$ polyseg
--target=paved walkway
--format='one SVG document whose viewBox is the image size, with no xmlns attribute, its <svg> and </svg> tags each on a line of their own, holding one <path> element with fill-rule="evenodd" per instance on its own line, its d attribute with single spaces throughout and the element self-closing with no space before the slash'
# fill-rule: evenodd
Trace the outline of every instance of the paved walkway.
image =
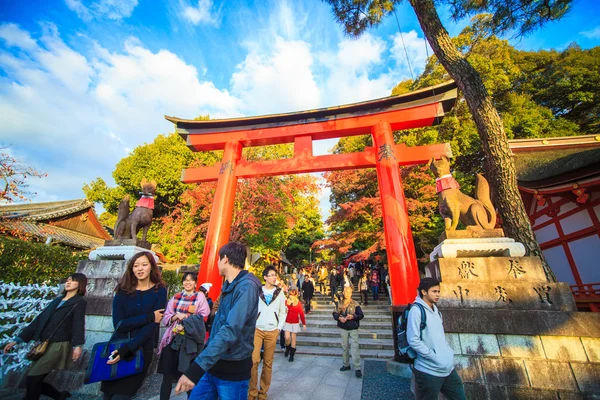
<svg viewBox="0 0 600 400">
<path fill-rule="evenodd" d="M 281 352 L 276 352 L 274 360 L 272 382 L 268 395 L 269 400 L 360 400 L 362 389 L 363 379 L 356 377 L 353 370 L 344 372 L 338 371 L 342 365 L 342 358 L 296 355 L 294 362 L 290 363 Z M 185 400 L 186 396 L 182 395 L 176 396 L 173 391 L 171 400 Z M 150 400 L 159 400 L 158 395 Z"/>
</svg>

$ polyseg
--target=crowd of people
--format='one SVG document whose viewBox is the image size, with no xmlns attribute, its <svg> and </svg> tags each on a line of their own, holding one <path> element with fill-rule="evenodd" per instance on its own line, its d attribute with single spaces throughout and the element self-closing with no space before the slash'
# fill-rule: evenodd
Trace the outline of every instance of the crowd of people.
<svg viewBox="0 0 600 400">
<path fill-rule="evenodd" d="M 244 269 L 247 253 L 244 245 L 231 241 L 219 250 L 218 269 L 224 280 L 221 292 L 214 302 L 209 296 L 212 285 L 206 282 L 196 291 L 197 277 L 194 273 L 183 273 L 182 290 L 167 301 L 167 289 L 153 255 L 148 252 L 139 252 L 128 261 L 126 270 L 115 290 L 112 309 L 114 332 L 111 340 L 123 340 L 122 344 L 110 354 L 106 364 L 117 366 L 119 362 L 143 355 L 143 366 L 138 373 L 101 382 L 104 400 L 125 400 L 133 398 L 141 387 L 156 348 L 159 356 L 158 372 L 163 375 L 160 393 L 160 400 L 169 399 L 176 379 L 175 393 L 187 392 L 188 399 L 267 399 L 278 338 L 285 358 L 294 363 L 297 347 L 297 334 L 307 327 L 306 315 L 311 313 L 311 303 L 317 287 L 322 294 L 330 295 L 334 306 L 332 316 L 339 328 L 343 359 L 340 371 L 354 370 L 357 378 L 361 378 L 359 328 L 364 315 L 362 305 L 367 305 L 369 291 L 376 302 L 380 290 L 389 291 L 388 269 L 379 264 L 353 263 L 330 267 L 323 265 L 283 271 L 269 265 L 263 270 L 264 286 L 256 276 Z M 60 391 L 43 381 L 52 370 L 68 368 L 80 358 L 85 340 L 86 276 L 75 272 L 66 281 L 63 294 L 53 301 L 12 341 L 4 347 L 5 354 L 20 343 L 32 341 L 47 342 L 47 347 L 40 357 L 30 365 L 26 381 L 26 400 L 38 400 L 42 394 L 54 399 L 67 399 L 71 394 L 67 391 Z M 445 339 L 440 313 L 436 306 L 439 296 L 439 282 L 427 277 L 421 283 L 415 303 L 420 303 L 409 312 L 408 341 L 418 355 L 413 367 L 418 399 L 435 399 L 440 391 L 450 399 L 465 399 L 462 383 L 454 368 L 452 351 Z M 359 303 L 352 296 L 355 285 L 361 294 Z M 427 323 L 423 326 L 421 313 L 426 313 Z M 159 341 L 159 328 L 162 324 L 165 330 Z M 261 361 L 263 365 L 259 381 L 258 371 Z"/>
</svg>

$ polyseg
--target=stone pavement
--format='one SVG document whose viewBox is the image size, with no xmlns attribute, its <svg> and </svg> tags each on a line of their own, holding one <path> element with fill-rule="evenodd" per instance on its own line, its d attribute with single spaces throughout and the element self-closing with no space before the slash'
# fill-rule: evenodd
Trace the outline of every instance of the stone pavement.
<svg viewBox="0 0 600 400">
<path fill-rule="evenodd" d="M 277 351 L 274 360 L 272 382 L 268 395 L 269 400 L 302 400 L 306 399 L 315 400 L 360 400 L 362 391 L 363 379 L 356 378 L 353 370 L 344 372 L 338 371 L 342 365 L 342 359 L 338 357 L 327 357 L 296 355 L 294 362 L 290 363 L 281 352 Z M 171 400 L 185 400 L 186 396 L 182 394 L 177 397 L 173 391 Z M 158 395 L 150 400 L 159 400 Z"/>
</svg>

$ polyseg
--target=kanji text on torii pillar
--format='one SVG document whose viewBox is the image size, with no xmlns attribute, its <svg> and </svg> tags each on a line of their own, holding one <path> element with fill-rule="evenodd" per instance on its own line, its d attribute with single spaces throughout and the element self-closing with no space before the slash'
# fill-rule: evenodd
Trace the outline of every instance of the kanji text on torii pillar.
<svg viewBox="0 0 600 400">
<path fill-rule="evenodd" d="M 218 249 L 229 241 L 237 179 L 268 176 L 376 167 L 381 201 L 393 304 L 398 306 L 410 303 L 414 298 L 419 279 L 416 258 L 399 168 L 399 166 L 425 163 L 433 157 L 451 156 L 450 146 L 446 144 L 412 147 L 394 144 L 392 131 L 436 125 L 456 103 L 457 91 L 454 81 L 398 96 L 328 108 L 284 114 L 204 121 L 188 120 L 171 117 L 165 118 L 176 124 L 177 131 L 187 142 L 188 147 L 195 151 L 225 150 L 221 162 L 209 167 L 190 168 L 183 171 L 182 181 L 186 183 L 218 181 L 197 283 L 211 282 L 219 293 L 222 282 L 218 269 Z M 365 134 L 372 134 L 374 146 L 361 152 L 312 156 L 312 141 Z M 294 158 L 254 162 L 249 162 L 241 158 L 242 147 L 294 143 Z"/>
</svg>

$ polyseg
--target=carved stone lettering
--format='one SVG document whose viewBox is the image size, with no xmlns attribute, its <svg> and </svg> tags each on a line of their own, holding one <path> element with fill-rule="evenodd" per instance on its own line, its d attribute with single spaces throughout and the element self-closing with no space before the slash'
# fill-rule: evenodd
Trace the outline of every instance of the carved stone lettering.
<svg viewBox="0 0 600 400">
<path fill-rule="evenodd" d="M 519 277 L 521 275 L 526 274 L 526 272 L 520 265 L 518 260 L 509 260 L 508 276 L 509 275 L 513 275 L 515 279 Z"/>
<path fill-rule="evenodd" d="M 505 288 L 501 286 L 496 286 L 495 288 L 495 292 L 498 297 L 496 303 L 500 302 L 500 301 L 504 303 L 509 303 L 509 304 L 513 302 L 509 297 L 507 292 Z"/>
<path fill-rule="evenodd" d="M 458 267 L 459 275 L 462 279 L 467 279 L 472 275 L 476 277 L 478 277 L 478 275 L 474 272 L 475 266 L 476 265 L 472 262 L 466 261 L 462 261 L 460 266 Z"/>
<path fill-rule="evenodd" d="M 461 304 L 465 304 L 464 303 L 469 294 L 469 289 L 463 288 L 463 287 L 459 285 L 457 288 L 458 288 L 458 292 L 457 290 L 453 290 L 453 292 L 457 298 L 458 299 L 460 300 Z"/>
<path fill-rule="evenodd" d="M 116 274 L 120 272 L 120 262 L 118 261 L 112 261 L 111 265 L 109 269 L 109 273 L 112 274 Z"/>
<path fill-rule="evenodd" d="M 550 286 L 546 285 L 543 285 L 535 287 L 532 289 L 538 294 L 541 303 L 549 304 L 553 304 L 550 298 L 550 293 L 552 289 Z"/>
</svg>

